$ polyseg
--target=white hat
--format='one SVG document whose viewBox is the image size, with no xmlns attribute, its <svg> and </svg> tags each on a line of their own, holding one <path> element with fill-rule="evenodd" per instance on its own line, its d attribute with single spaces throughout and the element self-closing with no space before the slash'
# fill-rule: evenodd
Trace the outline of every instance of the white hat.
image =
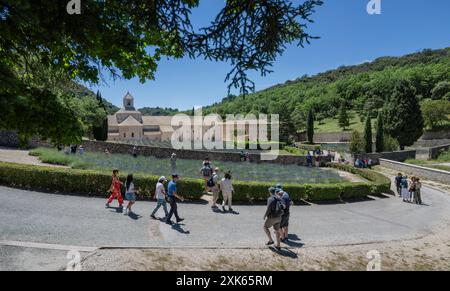
<svg viewBox="0 0 450 291">
<path fill-rule="evenodd" d="M 163 181 L 167 181 L 166 177 L 165 176 L 161 176 L 158 181 L 161 181 L 159 182 Z"/>
</svg>

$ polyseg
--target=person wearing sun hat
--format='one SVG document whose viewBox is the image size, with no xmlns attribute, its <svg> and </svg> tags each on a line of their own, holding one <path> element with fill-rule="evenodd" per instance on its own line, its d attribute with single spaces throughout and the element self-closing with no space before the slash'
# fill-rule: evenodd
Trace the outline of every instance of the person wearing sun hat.
<svg viewBox="0 0 450 291">
<path fill-rule="evenodd" d="M 155 209 L 153 211 L 150 218 L 157 219 L 155 215 L 161 206 L 162 206 L 165 213 L 165 218 L 167 218 L 168 214 L 169 214 L 167 208 L 166 195 L 167 195 L 165 190 L 164 185 L 167 181 L 166 177 L 162 176 L 161 176 L 158 181 L 156 185 L 155 197 L 157 201 L 157 205 Z"/>
</svg>

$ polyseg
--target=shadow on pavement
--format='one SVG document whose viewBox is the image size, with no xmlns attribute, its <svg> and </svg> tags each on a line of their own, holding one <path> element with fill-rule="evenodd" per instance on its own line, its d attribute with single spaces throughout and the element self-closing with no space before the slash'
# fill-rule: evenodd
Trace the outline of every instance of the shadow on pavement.
<svg viewBox="0 0 450 291">
<path fill-rule="evenodd" d="M 140 219 L 141 217 L 142 219 L 142 216 L 133 212 L 129 212 L 128 215 L 131 219 L 136 220 Z"/>
<path fill-rule="evenodd" d="M 183 225 L 185 224 L 180 224 L 176 223 L 171 226 L 172 229 L 177 231 L 182 234 L 190 234 L 190 231 L 186 230 L 183 229 L 182 226 Z"/>
<path fill-rule="evenodd" d="M 281 250 L 277 250 L 276 248 L 271 246 L 271 247 L 268 248 L 273 252 L 281 256 L 290 258 L 295 259 L 299 258 L 298 257 L 298 255 L 294 252 L 290 250 L 285 248 L 281 248 Z"/>
</svg>

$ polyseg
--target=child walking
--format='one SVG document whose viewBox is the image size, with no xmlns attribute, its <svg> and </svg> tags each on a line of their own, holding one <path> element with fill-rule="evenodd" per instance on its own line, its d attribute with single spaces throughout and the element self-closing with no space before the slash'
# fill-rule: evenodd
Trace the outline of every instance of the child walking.
<svg viewBox="0 0 450 291">
<path fill-rule="evenodd" d="M 134 175 L 130 174 L 127 176 L 126 185 L 126 192 L 125 197 L 127 201 L 129 201 L 125 211 L 125 215 L 132 213 L 131 207 L 135 204 L 136 200 L 136 193 L 133 180 L 133 176 Z"/>
<path fill-rule="evenodd" d="M 119 203 L 119 208 L 123 209 L 123 202 L 124 204 L 123 198 L 121 194 L 121 187 L 123 184 L 119 179 L 119 170 L 115 169 L 114 171 L 113 169 L 112 183 L 110 187 L 109 191 L 111 194 L 106 204 L 107 209 L 108 208 L 110 207 L 110 203 L 115 199 L 117 199 Z"/>
</svg>

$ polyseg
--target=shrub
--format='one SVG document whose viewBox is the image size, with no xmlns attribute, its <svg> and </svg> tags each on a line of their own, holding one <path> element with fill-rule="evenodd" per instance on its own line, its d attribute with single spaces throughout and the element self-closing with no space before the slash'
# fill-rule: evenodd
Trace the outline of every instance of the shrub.
<svg viewBox="0 0 450 291">
<path fill-rule="evenodd" d="M 390 179 L 381 174 L 371 170 L 367 169 L 360 169 L 349 165 L 331 163 L 327 166 L 334 168 L 355 174 L 366 179 L 371 182 L 367 184 L 370 188 L 370 193 L 373 194 L 389 193 L 390 191 L 391 182 Z M 354 183 L 355 187 L 360 187 L 358 183 Z"/>
<path fill-rule="evenodd" d="M 111 181 L 111 173 L 89 170 L 84 170 L 24 165 L 0 162 L 0 184 L 16 187 L 33 189 L 51 192 L 70 194 L 80 194 L 92 196 L 106 197 Z M 350 172 L 361 176 L 370 181 L 370 183 L 351 183 L 347 182 L 334 184 L 287 184 L 283 187 L 291 196 L 294 201 L 304 200 L 315 201 L 335 200 L 362 197 L 369 194 L 384 193 L 388 192 L 390 188 L 390 180 L 382 175 L 366 169 L 358 169 L 350 166 L 337 164 L 330 164 L 331 167 Z M 268 197 L 268 188 L 274 184 L 265 182 L 255 182 L 233 181 L 235 190 L 234 201 L 257 202 L 265 201 Z M 199 179 L 182 178 L 177 184 L 179 193 L 189 199 L 196 200 L 200 199 L 204 190 L 204 181 Z M 134 174 L 135 183 L 139 199 L 146 200 L 153 196 L 158 177 L 149 175 Z M 121 181 L 125 179 L 125 174 L 121 173 Z"/>
<path fill-rule="evenodd" d="M 34 189 L 52 192 L 70 194 L 82 194 L 90 196 L 95 196 L 106 197 L 106 193 L 111 183 L 111 174 L 109 173 L 87 170 L 68 169 L 25 165 L 0 162 L 0 183 L 15 187 Z M 203 191 L 203 183 L 201 180 L 182 178 L 178 183 L 178 189 L 179 193 L 189 199 L 200 199 Z M 139 192 L 140 199 L 148 199 L 154 194 L 155 186 L 159 177 L 146 175 L 134 175 L 136 187 Z M 120 180 L 126 180 L 123 172 Z"/>
</svg>

